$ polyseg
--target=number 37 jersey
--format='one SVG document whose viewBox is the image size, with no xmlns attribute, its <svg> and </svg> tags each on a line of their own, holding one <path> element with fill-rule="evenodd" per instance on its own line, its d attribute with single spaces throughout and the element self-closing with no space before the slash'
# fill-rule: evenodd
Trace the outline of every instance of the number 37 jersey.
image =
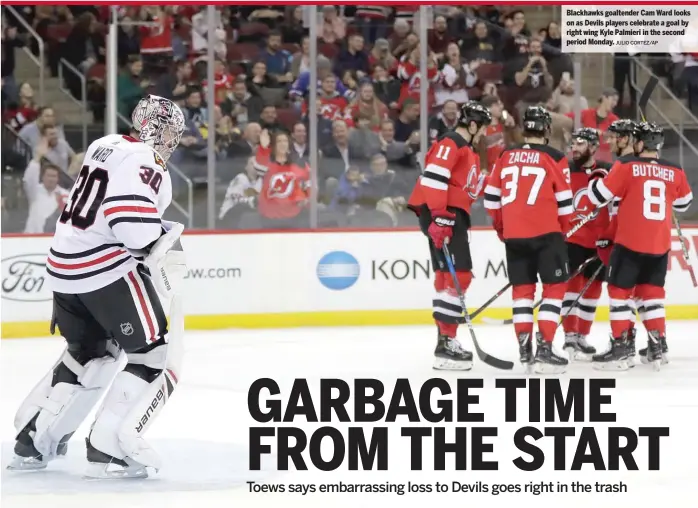
<svg viewBox="0 0 698 508">
<path fill-rule="evenodd" d="M 493 218 L 495 229 L 502 232 L 504 239 L 520 239 L 533 238 L 554 232 L 563 233 L 569 229 L 569 218 L 573 211 L 573 198 L 570 186 L 570 174 L 566 157 L 563 153 L 547 145 L 531 144 L 524 144 L 504 150 L 496 162 L 486 188 L 484 198 L 485 208 Z"/>
<path fill-rule="evenodd" d="M 615 162 L 606 178 L 592 181 L 589 186 L 588 196 L 593 204 L 598 206 L 614 198 L 620 198 L 616 219 L 614 241 L 632 251 L 645 254 L 662 255 L 671 249 L 672 210 L 685 213 L 694 198 L 684 171 L 678 166 L 665 160 L 657 158 L 629 156 L 622 158 Z"/>
<path fill-rule="evenodd" d="M 162 215 L 171 202 L 172 194 L 171 180 L 163 159 L 149 146 L 128 136 L 109 135 L 92 142 L 85 154 L 83 163 L 64 209 L 58 221 L 47 261 L 47 270 L 52 290 L 60 293 L 79 294 L 97 290 L 121 278 L 138 265 L 137 252 L 156 241 L 162 234 Z"/>
</svg>

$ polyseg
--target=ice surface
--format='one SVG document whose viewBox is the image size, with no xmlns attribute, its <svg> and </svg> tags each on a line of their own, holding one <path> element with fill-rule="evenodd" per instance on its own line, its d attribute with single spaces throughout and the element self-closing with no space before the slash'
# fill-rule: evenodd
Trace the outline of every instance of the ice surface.
<svg viewBox="0 0 698 508">
<path fill-rule="evenodd" d="M 391 435 L 390 472 L 276 472 L 274 456 L 263 463 L 263 471 L 248 472 L 247 453 L 248 428 L 253 425 L 247 409 L 247 391 L 252 381 L 266 376 L 275 379 L 286 394 L 294 378 L 307 378 L 312 389 L 320 378 L 378 378 L 389 384 L 400 378 L 409 378 L 414 386 L 437 374 L 453 382 L 461 376 L 485 378 L 486 389 L 480 402 L 487 417 L 484 424 L 499 425 L 503 440 L 522 424 L 502 425 L 501 395 L 491 390 L 495 377 L 522 377 L 519 365 L 512 373 L 496 371 L 478 362 L 472 373 L 438 373 L 430 369 L 435 332 L 433 327 L 391 327 L 271 330 L 233 330 L 187 334 L 184 369 L 179 386 L 161 418 L 153 426 L 147 437 L 163 457 L 164 469 L 147 480 L 89 481 L 81 478 L 84 465 L 84 442 L 90 418 L 72 438 L 67 458 L 51 463 L 45 472 L 6 472 L 14 437 L 13 416 L 20 402 L 61 353 L 63 346 L 59 339 L 4 340 L 0 345 L 2 468 L 2 508 L 39 507 L 66 508 L 149 507 L 179 507 L 332 506 L 372 507 L 393 504 L 421 506 L 436 501 L 478 502 L 494 507 L 524 502 L 540 507 L 611 506 L 671 501 L 673 507 L 695 506 L 695 458 L 698 454 L 698 322 L 669 323 L 670 364 L 657 374 L 645 365 L 620 374 L 593 371 L 588 364 L 573 364 L 565 377 L 618 377 L 618 388 L 613 393 L 613 409 L 618 415 L 618 425 L 639 426 L 670 425 L 672 435 L 662 448 L 662 469 L 658 472 L 637 471 L 597 472 L 587 469 L 575 472 L 554 472 L 551 466 L 534 473 L 524 473 L 511 466 L 513 445 L 499 445 L 501 469 L 497 472 L 410 472 L 407 441 L 398 446 L 400 436 Z M 249 494 L 245 481 L 278 482 L 377 482 L 478 481 L 513 483 L 533 481 L 616 481 L 621 479 L 629 484 L 629 494 L 594 496 L 578 494 L 515 495 L 435 494 L 355 494 L 333 495 Z M 512 327 L 480 326 L 476 329 L 483 347 L 491 354 L 516 361 L 517 350 Z M 606 347 L 608 323 L 597 323 L 591 342 L 599 349 Z"/>
</svg>

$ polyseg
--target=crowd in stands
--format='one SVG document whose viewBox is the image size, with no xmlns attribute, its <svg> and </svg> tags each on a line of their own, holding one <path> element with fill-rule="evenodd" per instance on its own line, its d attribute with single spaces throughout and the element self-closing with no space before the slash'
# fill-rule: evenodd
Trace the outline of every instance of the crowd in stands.
<svg viewBox="0 0 698 508">
<path fill-rule="evenodd" d="M 557 114 L 553 146 L 564 148 L 571 123 L 574 89 L 571 60 L 560 52 L 560 27 L 553 21 L 543 27 L 528 27 L 523 10 L 505 6 L 460 7 L 436 6 L 427 41 L 427 77 L 420 76 L 419 6 L 326 6 L 318 8 L 317 28 L 319 57 L 310 62 L 308 28 L 301 6 L 217 7 L 215 25 L 210 28 L 205 7 L 124 6 L 119 8 L 118 56 L 121 69 L 118 79 L 118 109 L 122 129 L 137 101 L 149 92 L 170 98 L 181 106 L 186 118 L 185 134 L 170 161 L 197 185 L 207 186 L 207 137 L 215 128 L 217 185 L 220 191 L 218 224 L 227 228 L 308 227 L 311 193 L 317 192 L 320 224 L 328 227 L 412 225 L 414 221 L 404 205 L 419 171 L 420 86 L 428 85 L 429 141 L 456 127 L 459 105 L 471 99 L 480 100 L 492 110 L 495 119 L 480 147 L 483 172 L 507 143 L 520 139 L 518 124 L 521 112 L 529 105 L 542 103 Z M 43 193 L 52 197 L 59 208 L 65 189 L 52 174 L 70 175 L 80 157 L 67 143 L 54 109 L 36 105 L 29 83 L 17 84 L 12 76 L 15 47 L 32 43 L 3 17 L 3 116 L 5 125 L 14 130 L 30 151 L 24 175 L 24 193 L 31 201 Z M 63 58 L 87 77 L 87 99 L 96 123 L 104 121 L 105 97 L 105 39 L 110 8 L 80 5 L 67 7 L 38 6 L 25 8 L 20 12 L 47 43 L 47 66 L 54 77 Z M 582 121 L 603 130 L 614 118 L 619 93 L 609 88 L 599 100 L 582 98 L 587 112 Z M 308 147 L 310 66 L 318 67 L 318 147 Z M 38 216 L 50 217 L 56 211 L 44 202 L 25 225 L 27 233 L 40 229 Z M 83 96 L 79 78 L 67 72 L 64 85 L 78 100 Z M 269 196 L 288 196 L 293 209 L 281 211 L 269 202 Z M 319 164 L 313 184 L 307 163 L 311 150 L 318 150 Z M 209 29 L 213 31 L 215 62 L 207 61 Z M 207 86 L 214 86 L 215 104 L 206 104 Z M 206 82 L 208 65 L 214 65 L 214 84 Z M 485 214 L 475 209 L 474 223 L 484 221 Z"/>
</svg>

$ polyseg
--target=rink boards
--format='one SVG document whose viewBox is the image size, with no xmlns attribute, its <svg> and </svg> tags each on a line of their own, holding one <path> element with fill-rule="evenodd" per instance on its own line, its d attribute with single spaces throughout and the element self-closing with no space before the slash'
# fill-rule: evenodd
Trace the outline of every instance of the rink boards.
<svg viewBox="0 0 698 508">
<path fill-rule="evenodd" d="M 430 278 L 431 266 L 426 242 L 420 231 L 406 230 L 368 230 L 269 232 L 195 232 L 187 234 L 181 241 L 188 257 L 189 273 L 185 281 L 186 326 L 190 329 L 255 328 L 267 327 L 428 324 L 432 322 L 430 306 L 433 290 Z M 45 273 L 45 261 L 50 242 L 49 236 L 2 235 L 2 338 L 47 336 L 51 312 L 51 295 Z M 467 296 L 469 309 L 473 311 L 507 283 L 503 245 L 491 229 L 475 229 L 470 234 L 474 279 Z M 667 295 L 667 318 L 672 319 L 698 319 L 698 289 L 693 287 L 682 256 L 680 243 L 676 235 L 673 240 L 666 285 Z M 479 317 L 511 318 L 511 294 L 509 290 Z M 691 261 L 698 269 L 698 228 L 685 227 Z M 605 294 L 597 315 L 598 320 L 609 319 Z"/>
</svg>

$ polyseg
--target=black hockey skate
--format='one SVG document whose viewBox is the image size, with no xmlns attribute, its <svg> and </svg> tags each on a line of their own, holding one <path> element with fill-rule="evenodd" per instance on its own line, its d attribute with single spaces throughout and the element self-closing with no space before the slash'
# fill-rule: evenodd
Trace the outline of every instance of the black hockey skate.
<svg viewBox="0 0 698 508">
<path fill-rule="evenodd" d="M 437 339 L 437 344 L 434 353 L 435 358 L 433 368 L 437 370 L 471 370 L 473 363 L 473 354 L 462 347 L 459 341 L 455 338 L 450 338 L 439 333 Z"/>
<path fill-rule="evenodd" d="M 88 466 L 84 477 L 90 479 L 109 479 L 132 478 L 148 478 L 148 473 L 146 467 L 128 458 L 118 459 L 100 451 L 92 445 L 89 438 L 85 438 Z"/>
<path fill-rule="evenodd" d="M 594 369 L 599 370 L 615 370 L 624 371 L 629 369 L 628 360 L 629 351 L 626 331 L 620 337 L 616 338 L 611 337 L 611 343 L 609 349 L 603 353 L 592 356 L 592 364 Z"/>
<path fill-rule="evenodd" d="M 655 370 L 659 370 L 660 365 L 669 363 L 668 354 L 668 347 L 666 337 L 659 335 L 659 333 L 655 331 L 648 331 L 648 347 L 640 349 L 639 352 L 640 359 L 643 364 L 653 363 Z"/>
<path fill-rule="evenodd" d="M 542 335 L 539 331 L 536 335 L 537 342 L 537 346 L 534 363 L 534 371 L 539 374 L 559 374 L 564 373 L 569 362 L 567 359 L 557 354 L 553 349 L 551 342 L 547 342 L 543 339 Z"/>
<path fill-rule="evenodd" d="M 9 470 L 41 470 L 47 467 L 49 460 L 45 457 L 35 448 L 32 437 L 36 431 L 35 426 L 36 417 L 18 434 L 14 449 L 14 457 L 6 468 Z M 65 456 L 67 452 L 67 443 L 73 433 L 65 436 L 57 446 L 56 456 Z"/>
<path fill-rule="evenodd" d="M 591 360 L 592 355 L 596 354 L 596 349 L 588 344 L 585 336 L 575 332 L 570 332 L 565 334 L 565 342 L 563 347 L 564 351 L 568 354 L 570 361 L 587 361 Z"/>
<path fill-rule="evenodd" d="M 521 364 L 526 368 L 527 372 L 531 372 L 530 371 L 534 362 L 533 348 L 532 343 L 532 338 L 530 333 L 520 333 L 517 338 L 519 344 L 520 360 Z"/>
</svg>

